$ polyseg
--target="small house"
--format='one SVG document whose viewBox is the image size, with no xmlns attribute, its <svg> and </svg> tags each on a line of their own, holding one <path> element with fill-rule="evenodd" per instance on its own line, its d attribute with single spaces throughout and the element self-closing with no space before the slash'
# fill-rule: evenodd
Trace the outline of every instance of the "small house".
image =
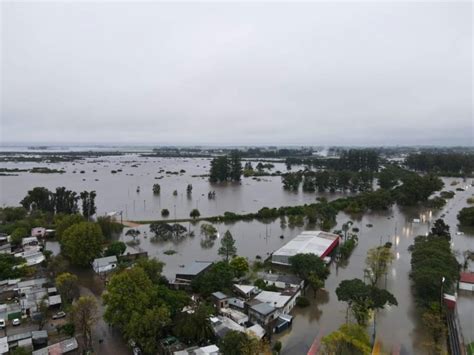
<svg viewBox="0 0 474 355">
<path fill-rule="evenodd" d="M 223 308 L 228 308 L 229 306 L 229 299 L 230 297 L 221 292 L 213 292 L 211 296 L 218 311 L 222 309 Z"/>
<path fill-rule="evenodd" d="M 116 268 L 118 264 L 117 257 L 115 255 L 111 256 L 94 259 L 93 263 L 92 264 L 93 268 L 96 273 L 104 273 L 109 272 Z"/>
<path fill-rule="evenodd" d="M 190 264 L 183 266 L 183 268 L 180 272 L 176 273 L 175 280 L 175 285 L 190 285 L 195 278 L 209 270 L 213 263 L 214 262 L 202 261 L 195 261 Z"/>
<path fill-rule="evenodd" d="M 259 303 L 252 305 L 249 309 L 249 321 L 259 323 L 262 327 L 266 327 L 269 324 L 275 319 L 276 315 L 277 309 L 270 305 L 266 303 Z"/>
<path fill-rule="evenodd" d="M 233 287 L 234 291 L 238 294 L 242 296 L 246 299 L 250 299 L 251 298 L 260 292 L 260 291 L 257 286 L 251 285 L 246 285 L 234 284 Z"/>
</svg>

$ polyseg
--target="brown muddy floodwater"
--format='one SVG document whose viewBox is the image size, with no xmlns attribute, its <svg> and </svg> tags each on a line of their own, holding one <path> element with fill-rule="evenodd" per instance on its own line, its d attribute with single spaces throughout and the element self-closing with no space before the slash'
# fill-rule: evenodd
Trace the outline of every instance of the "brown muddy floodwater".
<svg viewBox="0 0 474 355">
<path fill-rule="evenodd" d="M 250 178 L 244 178 L 241 184 L 223 185 L 212 185 L 204 178 L 190 176 L 207 173 L 210 162 L 206 159 L 176 159 L 142 158 L 132 155 L 117 157 L 103 157 L 99 160 L 90 159 L 83 163 L 36 164 L 8 163 L 1 166 L 11 168 L 22 168 L 34 166 L 46 166 L 57 169 L 62 167 L 66 170 L 65 174 L 36 174 L 22 173 L 16 177 L 0 177 L 0 205 L 17 205 L 29 189 L 35 186 L 43 186 L 53 189 L 59 185 L 78 191 L 95 189 L 97 193 L 98 214 L 114 211 L 123 211 L 124 219 L 135 220 L 160 219 L 161 208 L 168 208 L 171 213 L 170 218 L 179 218 L 188 217 L 190 210 L 197 207 L 203 216 L 219 215 L 226 211 L 242 212 L 254 212 L 264 206 L 274 207 L 296 205 L 315 201 L 318 194 L 301 192 L 295 193 L 283 191 L 280 177 L 263 177 L 260 182 Z M 359 243 L 346 266 L 337 268 L 335 264 L 331 264 L 331 273 L 323 290 L 314 299 L 308 291 L 312 303 L 310 307 L 293 310 L 294 320 L 292 328 L 276 336 L 283 344 L 283 354 L 305 354 L 315 340 L 333 331 L 345 322 L 346 305 L 337 301 L 335 290 L 340 281 L 357 277 L 363 279 L 364 260 L 368 249 L 388 241 L 393 242 L 396 258 L 382 284 L 397 297 L 399 305 L 379 312 L 377 316 L 376 338 L 381 342 L 384 352 L 399 349 L 402 354 L 425 354 L 422 344 L 425 335 L 420 323 L 411 292 L 409 276 L 411 256 L 407 249 L 413 242 L 415 236 L 427 233 L 433 220 L 442 216 L 451 227 L 453 246 L 461 263 L 463 250 L 474 250 L 474 232 L 466 230 L 464 235 L 455 235 L 458 230 L 456 216 L 459 210 L 466 205 L 466 199 L 474 194 L 474 187 L 463 191 L 458 191 L 442 210 L 437 212 L 420 209 L 401 209 L 395 207 L 384 213 L 370 213 L 357 220 L 343 213 L 338 214 L 338 228 L 351 218 L 359 229 Z M 152 242 L 148 224 L 138 227 L 142 232 L 139 246 L 128 247 L 128 251 L 145 251 L 165 262 L 164 274 L 171 279 L 182 265 L 193 260 L 218 260 L 219 239 L 211 246 L 201 247 L 200 223 L 193 225 L 185 222 L 184 226 L 195 232 L 195 236 L 167 242 Z M 279 220 L 267 224 L 258 222 L 241 222 L 230 224 L 216 224 L 220 237 L 228 228 L 235 238 L 238 254 L 255 261 L 258 255 L 265 258 L 300 232 L 302 228 L 281 228 Z M 459 293 L 458 307 L 465 343 L 474 342 L 474 295 L 465 293 Z M 118 336 L 101 321 L 97 335 L 109 339 L 111 352 L 119 353 L 119 349 L 125 346 Z M 90 272 L 80 276 L 84 287 L 98 298 L 101 290 L 97 285 L 98 281 Z M 161 196 L 152 196 L 152 186 L 155 182 L 161 185 Z M 161 169 L 172 171 L 187 170 L 181 176 L 157 172 Z M 458 186 L 450 186 L 451 179 L 444 179 L 446 191 L 466 184 L 461 182 Z M 216 190 L 216 200 L 207 200 L 207 192 Z M 189 198 L 186 194 L 186 185 L 193 184 L 193 192 Z M 286 169 L 283 164 L 275 164 L 273 171 Z M 58 246 L 48 242 L 48 248 L 58 251 Z M 128 242 L 131 238 L 125 236 L 126 228 L 120 239 Z M 325 194 L 330 200 L 342 194 Z M 104 353 L 108 352 L 105 341 L 101 346 Z M 177 251 L 174 255 L 163 254 L 168 250 Z M 124 170 L 114 175 L 109 171 L 118 169 Z M 413 218 L 420 218 L 422 223 L 413 223 Z M 178 189 L 178 196 L 171 195 L 174 189 Z M 135 192 L 138 185 L 141 189 L 139 193 Z"/>
</svg>

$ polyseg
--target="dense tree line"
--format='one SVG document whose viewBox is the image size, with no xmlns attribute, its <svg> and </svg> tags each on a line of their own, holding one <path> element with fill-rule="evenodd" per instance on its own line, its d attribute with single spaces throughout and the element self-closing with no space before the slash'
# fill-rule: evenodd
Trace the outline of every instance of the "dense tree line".
<svg viewBox="0 0 474 355">
<path fill-rule="evenodd" d="M 353 172 L 359 172 L 364 171 L 373 172 L 377 172 L 379 167 L 380 161 L 379 155 L 376 151 L 369 149 L 352 149 L 348 150 L 343 150 L 340 154 L 338 158 L 296 158 L 294 157 L 286 159 L 287 168 L 293 165 L 305 165 L 311 168 L 334 170 L 345 170 Z"/>
<path fill-rule="evenodd" d="M 405 161 L 406 166 L 414 170 L 424 172 L 433 172 L 441 175 L 460 176 L 469 176 L 472 174 L 474 167 L 474 154 L 453 153 L 427 152 L 422 152 L 415 154 L 410 154 Z"/>
<path fill-rule="evenodd" d="M 240 181 L 242 173 L 242 169 L 241 156 L 238 151 L 232 151 L 230 155 L 225 155 L 214 158 L 211 162 L 211 166 L 209 176 L 209 180 L 212 182 L 235 181 Z"/>
<path fill-rule="evenodd" d="M 419 236 L 415 238 L 415 242 L 410 248 L 412 253 L 411 260 L 411 272 L 410 276 L 413 281 L 414 292 L 418 304 L 422 307 L 428 308 L 431 304 L 440 302 L 441 288 L 447 291 L 453 288 L 459 276 L 459 271 L 460 267 L 452 250 L 451 250 L 449 226 L 446 226 L 442 220 L 437 220 L 434 226 L 428 236 Z"/>
<path fill-rule="evenodd" d="M 78 213 L 79 209 L 78 204 L 80 198 L 82 202 L 82 209 L 83 215 L 87 218 L 95 214 L 96 212 L 95 199 L 96 195 L 95 191 L 83 191 L 78 195 L 75 191 L 68 190 L 64 187 L 58 187 L 55 192 L 52 192 L 46 188 L 42 187 L 36 187 L 31 190 L 29 190 L 26 196 L 19 203 L 28 211 L 37 210 L 53 214 L 73 214 Z"/>
</svg>

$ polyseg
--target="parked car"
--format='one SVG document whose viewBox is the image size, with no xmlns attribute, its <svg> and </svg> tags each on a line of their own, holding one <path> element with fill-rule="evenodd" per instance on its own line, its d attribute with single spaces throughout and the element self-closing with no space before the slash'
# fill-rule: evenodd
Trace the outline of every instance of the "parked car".
<svg viewBox="0 0 474 355">
<path fill-rule="evenodd" d="M 6 324 L 4 319 L 0 319 L 0 329 L 1 329 L 5 328 Z"/>
<path fill-rule="evenodd" d="M 21 323 L 20 319 L 16 318 L 12 320 L 12 324 L 13 326 L 17 326 L 21 324 Z"/>
<path fill-rule="evenodd" d="M 51 317 L 54 319 L 58 319 L 66 317 L 66 313 L 62 311 L 58 312 Z"/>
</svg>

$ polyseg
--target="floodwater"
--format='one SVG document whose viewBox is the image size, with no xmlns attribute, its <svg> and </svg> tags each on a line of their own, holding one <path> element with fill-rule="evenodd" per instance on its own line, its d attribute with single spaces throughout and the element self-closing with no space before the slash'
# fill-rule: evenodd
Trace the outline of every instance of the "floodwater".
<svg viewBox="0 0 474 355">
<path fill-rule="evenodd" d="M 45 163 L 1 163 L 0 168 L 13 168 L 26 169 L 34 167 L 47 167 L 51 169 L 65 169 L 65 174 L 32 174 L 21 171 L 18 176 L 0 176 L 0 206 L 8 206 L 17 205 L 30 189 L 37 186 L 42 186 L 52 190 L 60 186 L 76 191 L 93 190 L 97 192 L 96 203 L 99 215 L 114 211 L 123 213 L 123 218 L 127 220 L 151 220 L 162 219 L 161 211 L 164 207 L 170 211 L 170 218 L 188 218 L 191 209 L 198 208 L 202 216 L 215 216 L 227 211 L 238 213 L 254 212 L 263 207 L 276 207 L 314 202 L 316 196 L 325 196 L 329 199 L 337 198 L 338 194 L 306 194 L 286 191 L 282 188 L 281 177 L 243 178 L 240 183 L 209 184 L 208 178 L 197 176 L 209 173 L 210 159 L 186 159 L 141 157 L 136 154 L 129 154 L 121 156 L 108 156 L 97 159 L 89 158 L 81 162 Z M 286 171 L 286 164 L 276 163 L 271 172 Z M 152 188 L 156 182 L 161 186 L 161 195 L 153 195 Z M 208 191 L 216 191 L 216 199 L 208 200 Z M 188 183 L 193 185 L 192 193 L 188 195 L 186 190 Z M 166 171 L 177 172 L 185 170 L 182 174 L 166 174 Z M 173 196 L 175 189 L 179 194 Z M 139 186 L 141 192 L 136 192 Z M 112 169 L 118 172 L 111 173 Z"/>
<path fill-rule="evenodd" d="M 51 168 L 65 168 L 66 174 L 36 174 L 22 173 L 16 177 L 0 177 L 0 205 L 15 205 L 33 186 L 43 186 L 53 189 L 59 185 L 78 191 L 95 189 L 97 193 L 98 214 L 114 211 L 123 211 L 124 219 L 132 220 L 161 219 L 160 212 L 163 207 L 171 211 L 170 218 L 187 218 L 190 210 L 197 207 L 203 216 L 219 215 L 226 211 L 242 212 L 254 212 L 264 206 L 275 207 L 301 204 L 315 201 L 316 193 L 294 193 L 283 190 L 280 177 L 264 177 L 259 181 L 245 177 L 240 184 L 212 185 L 204 178 L 190 176 L 207 173 L 210 162 L 206 159 L 186 159 L 140 158 L 135 155 L 91 159 L 82 165 L 77 163 L 41 164 L 2 164 L 3 167 L 47 166 Z M 293 310 L 294 320 L 292 329 L 276 336 L 283 344 L 282 354 L 305 354 L 314 341 L 336 329 L 345 322 L 346 304 L 337 301 L 335 289 L 343 279 L 363 278 L 364 261 L 368 249 L 391 240 L 394 246 L 396 258 L 382 283 L 397 299 L 400 305 L 378 312 L 376 323 L 376 339 L 382 343 L 384 351 L 399 350 L 403 354 L 425 354 L 422 344 L 425 337 L 412 297 L 409 277 L 411 256 L 407 249 L 413 242 L 415 236 L 426 233 L 430 228 L 430 222 L 444 214 L 445 221 L 450 225 L 453 238 L 453 249 L 457 251 L 458 259 L 462 263 L 462 252 L 469 249 L 474 251 L 474 233 L 466 230 L 464 235 L 455 235 L 458 230 L 456 216 L 459 210 L 466 205 L 466 199 L 474 194 L 474 188 L 458 192 L 440 212 L 418 209 L 400 209 L 396 206 L 384 213 L 370 213 L 357 220 L 343 213 L 338 214 L 338 227 L 350 219 L 354 221 L 354 226 L 359 228 L 359 243 L 346 266 L 337 268 L 333 263 L 324 290 L 319 291 L 315 300 L 308 291 L 312 304 L 307 308 Z M 218 260 L 219 237 L 213 245 L 201 246 L 200 223 L 183 225 L 193 231 L 195 235 L 172 241 L 152 242 L 148 224 L 140 226 L 140 244 L 135 247 L 128 247 L 128 251 L 145 251 L 165 262 L 164 274 L 171 279 L 182 265 L 194 260 Z M 216 224 L 220 237 L 228 228 L 235 237 L 238 254 L 255 261 L 258 255 L 263 259 L 299 233 L 303 228 L 280 228 L 280 220 L 267 224 L 255 221 L 226 224 Z M 459 294 L 459 311 L 463 334 L 466 344 L 474 340 L 473 316 L 474 312 L 474 298 L 473 294 Z M 161 194 L 153 197 L 152 186 L 155 182 L 161 184 Z M 161 169 L 172 171 L 186 170 L 181 176 L 157 172 Z M 454 186 L 449 185 L 454 179 L 445 180 L 445 190 L 453 190 L 464 183 Z M 212 190 L 216 191 L 216 200 L 207 200 L 207 193 Z M 192 196 L 188 197 L 185 188 L 190 182 L 193 186 Z M 275 164 L 273 171 L 286 169 L 283 164 Z M 125 241 L 131 241 L 124 231 L 120 238 Z M 330 199 L 340 197 L 342 194 L 326 194 Z M 116 174 L 110 174 L 110 170 L 124 170 Z M 413 223 L 413 218 L 420 218 L 422 223 Z M 165 255 L 168 250 L 176 251 L 174 255 Z M 178 196 L 171 194 L 177 188 Z M 138 185 L 141 189 L 139 193 L 135 192 Z M 92 293 L 98 294 L 91 285 Z M 153 178 L 166 176 L 158 180 Z M 58 247 L 51 243 L 51 248 Z"/>
</svg>

